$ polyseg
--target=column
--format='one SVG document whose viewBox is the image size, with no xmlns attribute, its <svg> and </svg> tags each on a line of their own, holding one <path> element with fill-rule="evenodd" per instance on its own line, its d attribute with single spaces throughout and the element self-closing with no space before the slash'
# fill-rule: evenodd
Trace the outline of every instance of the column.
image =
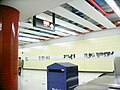
<svg viewBox="0 0 120 90">
<path fill-rule="evenodd" d="M 11 7 L 3 5 L 0 5 L 0 90 L 18 90 L 18 75 L 17 71 L 18 57 L 18 27 L 19 15 L 19 11 Z"/>
</svg>

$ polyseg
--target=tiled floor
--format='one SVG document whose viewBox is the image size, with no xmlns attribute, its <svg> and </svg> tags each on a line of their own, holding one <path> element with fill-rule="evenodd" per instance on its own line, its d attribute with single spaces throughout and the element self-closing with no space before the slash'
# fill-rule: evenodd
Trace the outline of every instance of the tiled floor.
<svg viewBox="0 0 120 90">
<path fill-rule="evenodd" d="M 18 76 L 19 80 L 18 85 L 19 83 L 18 87 L 19 89 L 17 90 L 47 90 L 47 72 L 45 71 L 41 71 L 27 70 L 23 70 L 22 72 L 22 76 Z M 101 73 L 79 73 L 79 85 L 85 83 L 98 77 Z"/>
</svg>

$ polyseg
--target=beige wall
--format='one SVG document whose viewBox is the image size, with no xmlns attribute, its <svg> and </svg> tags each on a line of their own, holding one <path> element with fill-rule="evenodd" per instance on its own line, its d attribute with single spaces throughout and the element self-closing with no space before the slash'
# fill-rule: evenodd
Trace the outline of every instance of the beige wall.
<svg viewBox="0 0 120 90">
<path fill-rule="evenodd" d="M 50 45 L 40 46 L 30 48 L 20 49 L 19 52 L 19 56 L 24 57 L 35 57 L 44 55 L 49 56 L 57 56 L 67 54 L 73 54 L 73 53 L 77 54 L 90 53 L 110 51 L 120 52 L 120 35 L 111 35 L 113 36 L 108 36 L 96 38 L 83 40 L 74 41 L 62 43 L 54 44 Z M 79 67 L 79 71 L 113 71 L 114 66 L 113 65 L 113 59 L 115 58 L 92 58 L 90 59 L 71 60 L 37 60 L 25 61 L 25 68 L 43 69 L 47 69 L 45 68 L 52 63 L 57 62 L 70 62 L 78 65 Z M 24 52 L 24 54 L 21 54 L 21 52 Z"/>
</svg>

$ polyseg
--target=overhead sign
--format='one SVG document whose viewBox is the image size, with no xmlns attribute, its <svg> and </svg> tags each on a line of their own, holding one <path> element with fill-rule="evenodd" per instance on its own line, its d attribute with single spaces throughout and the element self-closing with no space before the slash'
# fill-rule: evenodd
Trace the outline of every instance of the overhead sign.
<svg viewBox="0 0 120 90">
<path fill-rule="evenodd" d="M 45 20 L 43 20 L 43 25 L 46 26 L 50 27 L 51 23 L 49 21 Z"/>
<path fill-rule="evenodd" d="M 46 20 L 41 20 L 43 19 L 36 18 L 36 16 L 34 16 L 33 19 L 33 26 L 36 27 L 43 29 L 54 31 L 54 27 L 52 23 Z"/>
</svg>

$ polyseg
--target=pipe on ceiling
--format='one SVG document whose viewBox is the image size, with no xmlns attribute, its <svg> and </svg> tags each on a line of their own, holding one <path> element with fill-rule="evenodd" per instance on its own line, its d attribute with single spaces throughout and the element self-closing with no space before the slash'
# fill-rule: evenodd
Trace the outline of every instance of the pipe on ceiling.
<svg viewBox="0 0 120 90">
<path fill-rule="evenodd" d="M 104 14 L 102 15 L 108 16 L 113 13 L 113 11 L 111 12 L 106 12 L 93 0 L 87 0 L 92 4 L 100 11 L 102 11 L 100 12 Z"/>
</svg>

